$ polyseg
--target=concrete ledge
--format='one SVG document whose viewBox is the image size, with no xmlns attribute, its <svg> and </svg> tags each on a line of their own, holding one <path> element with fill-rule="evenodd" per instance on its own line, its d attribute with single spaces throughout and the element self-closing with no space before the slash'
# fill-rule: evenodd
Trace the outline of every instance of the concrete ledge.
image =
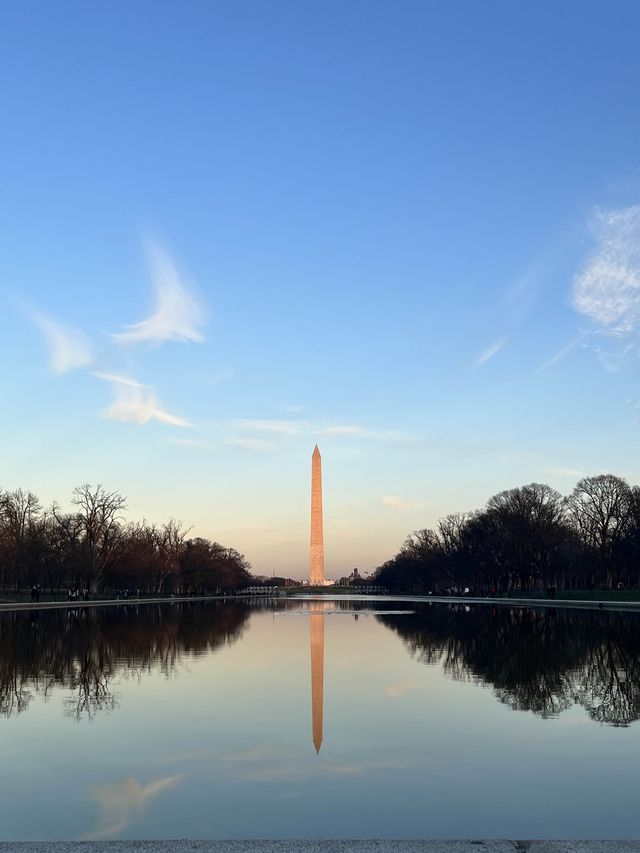
<svg viewBox="0 0 640 853">
<path fill-rule="evenodd" d="M 474 604 L 500 606 L 565 608 L 600 610 L 617 610 L 640 611 L 640 599 L 632 601 L 595 600 L 535 598 L 462 596 L 458 595 L 445 596 L 435 595 L 401 594 L 374 595 L 360 594 L 362 595 L 344 596 L 347 600 L 351 598 L 360 601 L 383 601 L 426 602 L 451 604 L 451 603 L 472 605 Z M 326 597 L 319 593 L 305 594 L 294 594 L 286 597 L 290 600 L 321 600 Z M 327 592 L 327 596 L 331 596 L 331 592 Z"/>
<path fill-rule="evenodd" d="M 372 595 L 345 596 L 346 599 L 353 598 L 359 601 L 413 601 L 452 604 L 451 603 L 476 605 L 563 608 L 605 610 L 640 611 L 640 601 L 583 600 L 565 599 L 501 597 L 400 595 L 396 594 Z M 188 602 L 225 601 L 246 601 L 253 602 L 262 601 L 321 600 L 327 597 L 331 597 L 332 593 L 328 591 L 325 597 L 320 593 L 273 596 L 230 595 L 187 596 L 92 600 L 88 601 L 24 602 L 0 601 L 0 612 L 83 608 Z"/>
<path fill-rule="evenodd" d="M 193 841 L 185 840 L 163 841 L 20 842 L 0 842 L 0 853 L 195 853 L 264 853 L 610 853 L 640 853 L 640 841 L 573 840 L 526 841 L 491 839 L 487 840 L 303 840 Z"/>
<path fill-rule="evenodd" d="M 174 603 L 181 602 L 198 602 L 214 600 L 233 600 L 244 599 L 244 596 L 233 596 L 211 595 L 209 596 L 185 596 L 145 598 L 100 599 L 85 601 L 76 601 L 20 602 L 0 601 L 0 612 L 9 611 L 67 609 L 73 609 L 97 607 Z"/>
<path fill-rule="evenodd" d="M 600 610 L 621 610 L 640 611 L 640 601 L 585 600 L 573 599 L 545 599 L 509 597 L 484 597 L 462 596 L 419 596 L 412 600 L 431 601 L 442 603 L 489 604 L 499 606 L 508 605 L 512 606 L 531 607 L 566 608 Z"/>
</svg>

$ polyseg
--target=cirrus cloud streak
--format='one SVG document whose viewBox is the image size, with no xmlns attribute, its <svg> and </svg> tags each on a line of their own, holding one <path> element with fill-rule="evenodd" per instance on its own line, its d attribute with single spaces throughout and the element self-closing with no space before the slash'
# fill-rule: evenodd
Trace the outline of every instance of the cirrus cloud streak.
<svg viewBox="0 0 640 853">
<path fill-rule="evenodd" d="M 108 373 L 95 373 L 96 376 L 110 383 L 114 394 L 114 402 L 102 413 L 106 419 L 143 425 L 153 420 L 169 425 L 179 427 L 192 427 L 191 423 L 185 419 L 166 411 L 160 405 L 153 390 L 129 377 Z"/>
<path fill-rule="evenodd" d="M 29 315 L 32 321 L 45 336 L 49 349 L 49 367 L 54 374 L 61 375 L 71 370 L 89 366 L 93 359 L 93 349 L 89 338 L 81 331 L 70 325 L 61 323 L 41 311 L 29 310 Z"/>
<path fill-rule="evenodd" d="M 426 506 L 423 502 L 418 502 L 405 499 L 395 495 L 381 497 L 381 502 L 384 507 L 395 509 L 414 509 Z"/>
<path fill-rule="evenodd" d="M 165 250 L 155 241 L 148 241 L 146 248 L 156 302 L 154 312 L 146 319 L 126 327 L 123 332 L 112 334 L 112 339 L 118 343 L 127 345 L 148 342 L 158 346 L 167 341 L 189 342 L 200 342 L 204 339 L 200 329 L 204 319 L 202 309 L 180 274 L 173 260 Z"/>
<path fill-rule="evenodd" d="M 477 368 L 484 364 L 494 357 L 505 345 L 507 341 L 506 337 L 501 337 L 490 344 L 478 357 L 473 364 L 473 368 Z"/>
</svg>

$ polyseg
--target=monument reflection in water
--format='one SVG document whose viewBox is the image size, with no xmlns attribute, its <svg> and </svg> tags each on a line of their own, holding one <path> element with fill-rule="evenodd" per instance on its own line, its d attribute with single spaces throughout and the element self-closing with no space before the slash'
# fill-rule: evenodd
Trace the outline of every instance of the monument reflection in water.
<svg viewBox="0 0 640 853">
<path fill-rule="evenodd" d="M 317 753 L 319 754 L 323 739 L 324 684 L 324 613 L 312 608 L 310 616 L 311 679 L 312 703 L 312 728 L 313 742 Z"/>
</svg>

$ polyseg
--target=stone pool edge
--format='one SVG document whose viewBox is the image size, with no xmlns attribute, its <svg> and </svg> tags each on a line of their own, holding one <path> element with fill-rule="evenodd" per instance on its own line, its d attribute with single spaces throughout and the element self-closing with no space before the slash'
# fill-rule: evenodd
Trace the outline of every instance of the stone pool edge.
<svg viewBox="0 0 640 853">
<path fill-rule="evenodd" d="M 386 601 L 421 602 L 476 605 L 509 606 L 601 610 L 640 611 L 640 601 L 581 600 L 575 599 L 544 599 L 509 597 L 445 596 L 431 596 L 391 594 L 387 595 L 354 595 L 344 597 L 364 601 Z M 297 593 L 292 595 L 276 596 L 227 595 L 187 596 L 115 599 L 99 599 L 87 601 L 75 601 L 39 602 L 41 603 L 0 601 L 0 613 L 35 610 L 47 610 L 109 607 L 154 604 L 189 603 L 215 601 L 251 601 L 322 600 L 329 597 L 316 594 Z"/>
</svg>

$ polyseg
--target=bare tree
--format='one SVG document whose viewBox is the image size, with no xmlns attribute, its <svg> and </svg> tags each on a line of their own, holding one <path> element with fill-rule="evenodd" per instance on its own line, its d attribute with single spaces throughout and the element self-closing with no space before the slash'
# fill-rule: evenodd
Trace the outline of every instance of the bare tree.
<svg viewBox="0 0 640 853">
<path fill-rule="evenodd" d="M 566 500 L 567 511 L 571 520 L 584 542 L 596 553 L 604 573 L 605 583 L 609 588 L 612 584 L 620 545 L 631 519 L 631 489 L 624 479 L 611 474 L 603 474 L 596 476 L 583 478 L 576 485 L 572 493 Z"/>
<path fill-rule="evenodd" d="M 562 495 L 546 484 L 532 483 L 527 485 L 502 492 L 490 498 L 487 504 L 487 513 L 492 516 L 497 525 L 498 538 L 496 542 L 502 563 L 512 576 L 518 578 L 520 586 L 525 589 L 539 581 L 546 583 L 550 581 L 557 555 L 564 538 L 565 525 Z"/>
<path fill-rule="evenodd" d="M 172 574 L 177 574 L 180 569 L 180 558 L 182 554 L 185 537 L 189 531 L 184 529 L 182 522 L 171 519 L 158 529 L 154 529 L 158 558 L 155 591 L 158 595 L 161 591 L 167 578 Z"/>
<path fill-rule="evenodd" d="M 443 552 L 448 556 L 455 554 L 461 549 L 463 541 L 464 532 L 470 518 L 470 513 L 452 513 L 440 519 L 438 523 L 438 532 L 442 547 Z"/>
<path fill-rule="evenodd" d="M 0 512 L 7 565 L 6 567 L 10 582 L 17 588 L 27 582 L 33 582 L 32 578 L 27 578 L 28 568 L 26 564 L 26 546 L 29 533 L 39 518 L 41 513 L 40 501 L 34 493 L 18 489 L 10 492 L 5 492 L 0 495 Z M 5 575 L 5 584 L 7 579 Z"/>
<path fill-rule="evenodd" d="M 405 540 L 402 546 L 402 550 L 413 557 L 424 560 L 430 560 L 439 555 L 441 551 L 441 543 L 436 533 L 430 529 L 423 529 L 412 532 Z"/>
<path fill-rule="evenodd" d="M 101 484 L 94 487 L 88 484 L 84 484 L 73 489 L 72 505 L 77 508 L 73 516 L 63 516 L 55 505 L 52 510 L 57 521 L 70 534 L 80 534 L 85 557 L 86 583 L 91 592 L 96 592 L 116 558 L 123 541 L 123 513 L 126 508 L 126 499 L 117 492 L 107 492 Z"/>
</svg>

